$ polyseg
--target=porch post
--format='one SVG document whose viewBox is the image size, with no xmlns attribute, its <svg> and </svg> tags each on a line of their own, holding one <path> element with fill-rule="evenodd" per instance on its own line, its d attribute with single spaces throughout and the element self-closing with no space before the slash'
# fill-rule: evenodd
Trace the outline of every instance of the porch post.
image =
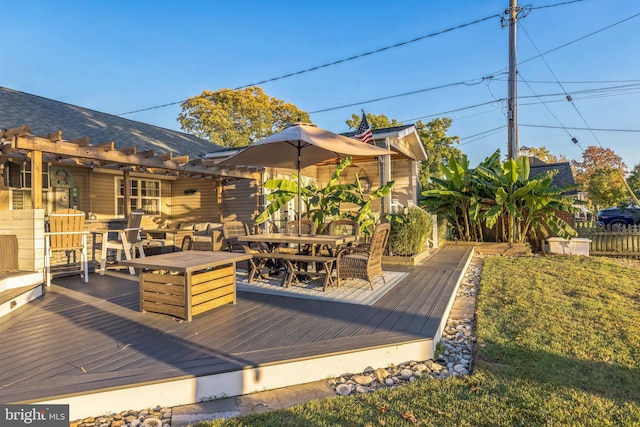
<svg viewBox="0 0 640 427">
<path fill-rule="evenodd" d="M 31 151 L 31 196 L 33 209 L 43 209 L 43 204 L 42 195 L 43 183 L 42 176 L 43 172 L 42 159 L 42 151 L 35 151 Z"/>
<path fill-rule="evenodd" d="M 126 219 L 130 216 L 131 208 L 131 190 L 130 171 L 125 169 L 123 176 L 124 190 L 124 213 Z"/>
</svg>

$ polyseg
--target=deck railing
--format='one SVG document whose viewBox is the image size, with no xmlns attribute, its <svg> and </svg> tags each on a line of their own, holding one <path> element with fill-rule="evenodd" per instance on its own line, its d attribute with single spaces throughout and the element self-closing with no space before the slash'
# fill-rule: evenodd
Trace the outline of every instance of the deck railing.
<svg viewBox="0 0 640 427">
<path fill-rule="evenodd" d="M 575 228 L 580 237 L 590 239 L 590 255 L 611 256 L 633 258 L 640 258 L 640 225 L 632 225 L 626 226 L 622 225 L 606 226 L 597 225 L 589 223 L 577 223 Z"/>
</svg>

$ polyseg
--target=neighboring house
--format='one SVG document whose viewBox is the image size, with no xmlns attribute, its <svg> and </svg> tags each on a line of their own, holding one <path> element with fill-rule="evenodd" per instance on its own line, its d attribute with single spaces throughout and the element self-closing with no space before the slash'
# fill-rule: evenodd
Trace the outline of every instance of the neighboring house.
<svg viewBox="0 0 640 427">
<path fill-rule="evenodd" d="M 574 177 L 569 162 L 550 163 L 546 163 L 535 157 L 529 157 L 530 161 L 530 177 L 533 178 L 538 175 L 555 169 L 557 172 L 552 180 L 552 186 L 559 187 L 570 185 L 575 185 Z M 568 223 L 571 227 L 575 227 L 575 215 L 568 212 L 559 212 L 557 216 L 561 218 Z M 576 189 L 565 192 L 564 195 L 579 199 L 580 195 L 579 191 Z"/>
</svg>

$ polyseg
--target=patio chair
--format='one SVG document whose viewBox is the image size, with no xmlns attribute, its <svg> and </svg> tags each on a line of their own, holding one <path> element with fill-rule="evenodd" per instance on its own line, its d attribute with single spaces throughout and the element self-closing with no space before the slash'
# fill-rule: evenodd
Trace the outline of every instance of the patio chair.
<svg viewBox="0 0 640 427">
<path fill-rule="evenodd" d="M 376 277 L 381 276 L 385 284 L 386 282 L 382 268 L 382 256 L 387 243 L 390 231 L 390 224 L 384 223 L 378 225 L 373 232 L 368 248 L 360 247 L 344 248 L 338 253 L 336 262 L 337 268 L 337 285 L 340 286 L 341 279 L 350 278 L 362 279 L 368 281 L 373 291 L 373 281 Z"/>
<path fill-rule="evenodd" d="M 303 219 L 299 221 L 297 220 L 289 221 L 286 226 L 286 232 L 292 234 L 297 234 L 299 230 L 298 225 L 300 222 L 300 234 L 316 234 L 316 227 L 314 222 L 307 219 Z"/>
<path fill-rule="evenodd" d="M 130 259 L 135 258 L 136 249 L 141 258 L 145 258 L 144 247 L 144 241 L 141 237 L 141 233 L 142 229 L 140 225 L 144 214 L 142 210 L 131 211 L 126 228 L 119 230 L 104 230 L 103 235 L 100 274 L 104 275 L 106 267 L 107 252 L 109 249 L 116 250 L 116 260 L 120 262 L 122 251 L 125 255 L 125 259 Z M 117 232 L 118 235 L 116 239 L 108 239 L 108 232 Z M 135 269 L 129 266 L 129 271 L 131 275 L 135 275 Z"/>
<path fill-rule="evenodd" d="M 350 247 L 358 244 L 360 235 L 360 226 L 358 222 L 354 220 L 346 219 L 342 219 L 334 221 L 329 224 L 328 233 L 330 235 L 351 235 L 355 236 L 356 240 L 345 245 L 338 247 L 337 250 L 339 250 L 345 247 Z"/>
<path fill-rule="evenodd" d="M 240 241 L 239 238 L 250 235 L 250 231 L 248 225 L 240 221 L 231 221 L 223 224 L 223 232 L 226 248 L 229 252 L 237 252 L 249 254 L 257 254 L 263 252 L 267 252 L 266 248 L 262 247 L 252 248 L 249 243 Z M 266 260 L 261 258 L 250 258 L 248 261 L 249 284 L 253 279 L 266 265 Z"/>
<path fill-rule="evenodd" d="M 71 254 L 73 254 L 75 265 L 75 255 L 76 251 L 80 251 L 80 271 L 85 283 L 88 283 L 88 268 L 87 237 L 88 231 L 84 229 L 85 215 L 83 211 L 72 209 L 63 209 L 52 212 L 49 216 L 49 231 L 44 233 L 45 241 L 45 274 L 46 286 L 51 286 L 51 264 L 54 252 L 65 251 L 67 258 L 67 265 L 71 265 Z"/>
</svg>

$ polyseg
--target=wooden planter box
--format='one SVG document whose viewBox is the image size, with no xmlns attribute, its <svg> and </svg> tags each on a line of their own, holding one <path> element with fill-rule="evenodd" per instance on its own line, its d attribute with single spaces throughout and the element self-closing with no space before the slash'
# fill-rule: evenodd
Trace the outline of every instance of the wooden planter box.
<svg viewBox="0 0 640 427">
<path fill-rule="evenodd" d="M 163 271 L 145 272 L 141 274 L 141 293 L 140 298 L 141 310 L 169 315 L 188 320 L 193 316 L 223 305 L 236 303 L 235 264 L 216 267 L 202 271 L 190 273 L 168 274 Z"/>
</svg>

